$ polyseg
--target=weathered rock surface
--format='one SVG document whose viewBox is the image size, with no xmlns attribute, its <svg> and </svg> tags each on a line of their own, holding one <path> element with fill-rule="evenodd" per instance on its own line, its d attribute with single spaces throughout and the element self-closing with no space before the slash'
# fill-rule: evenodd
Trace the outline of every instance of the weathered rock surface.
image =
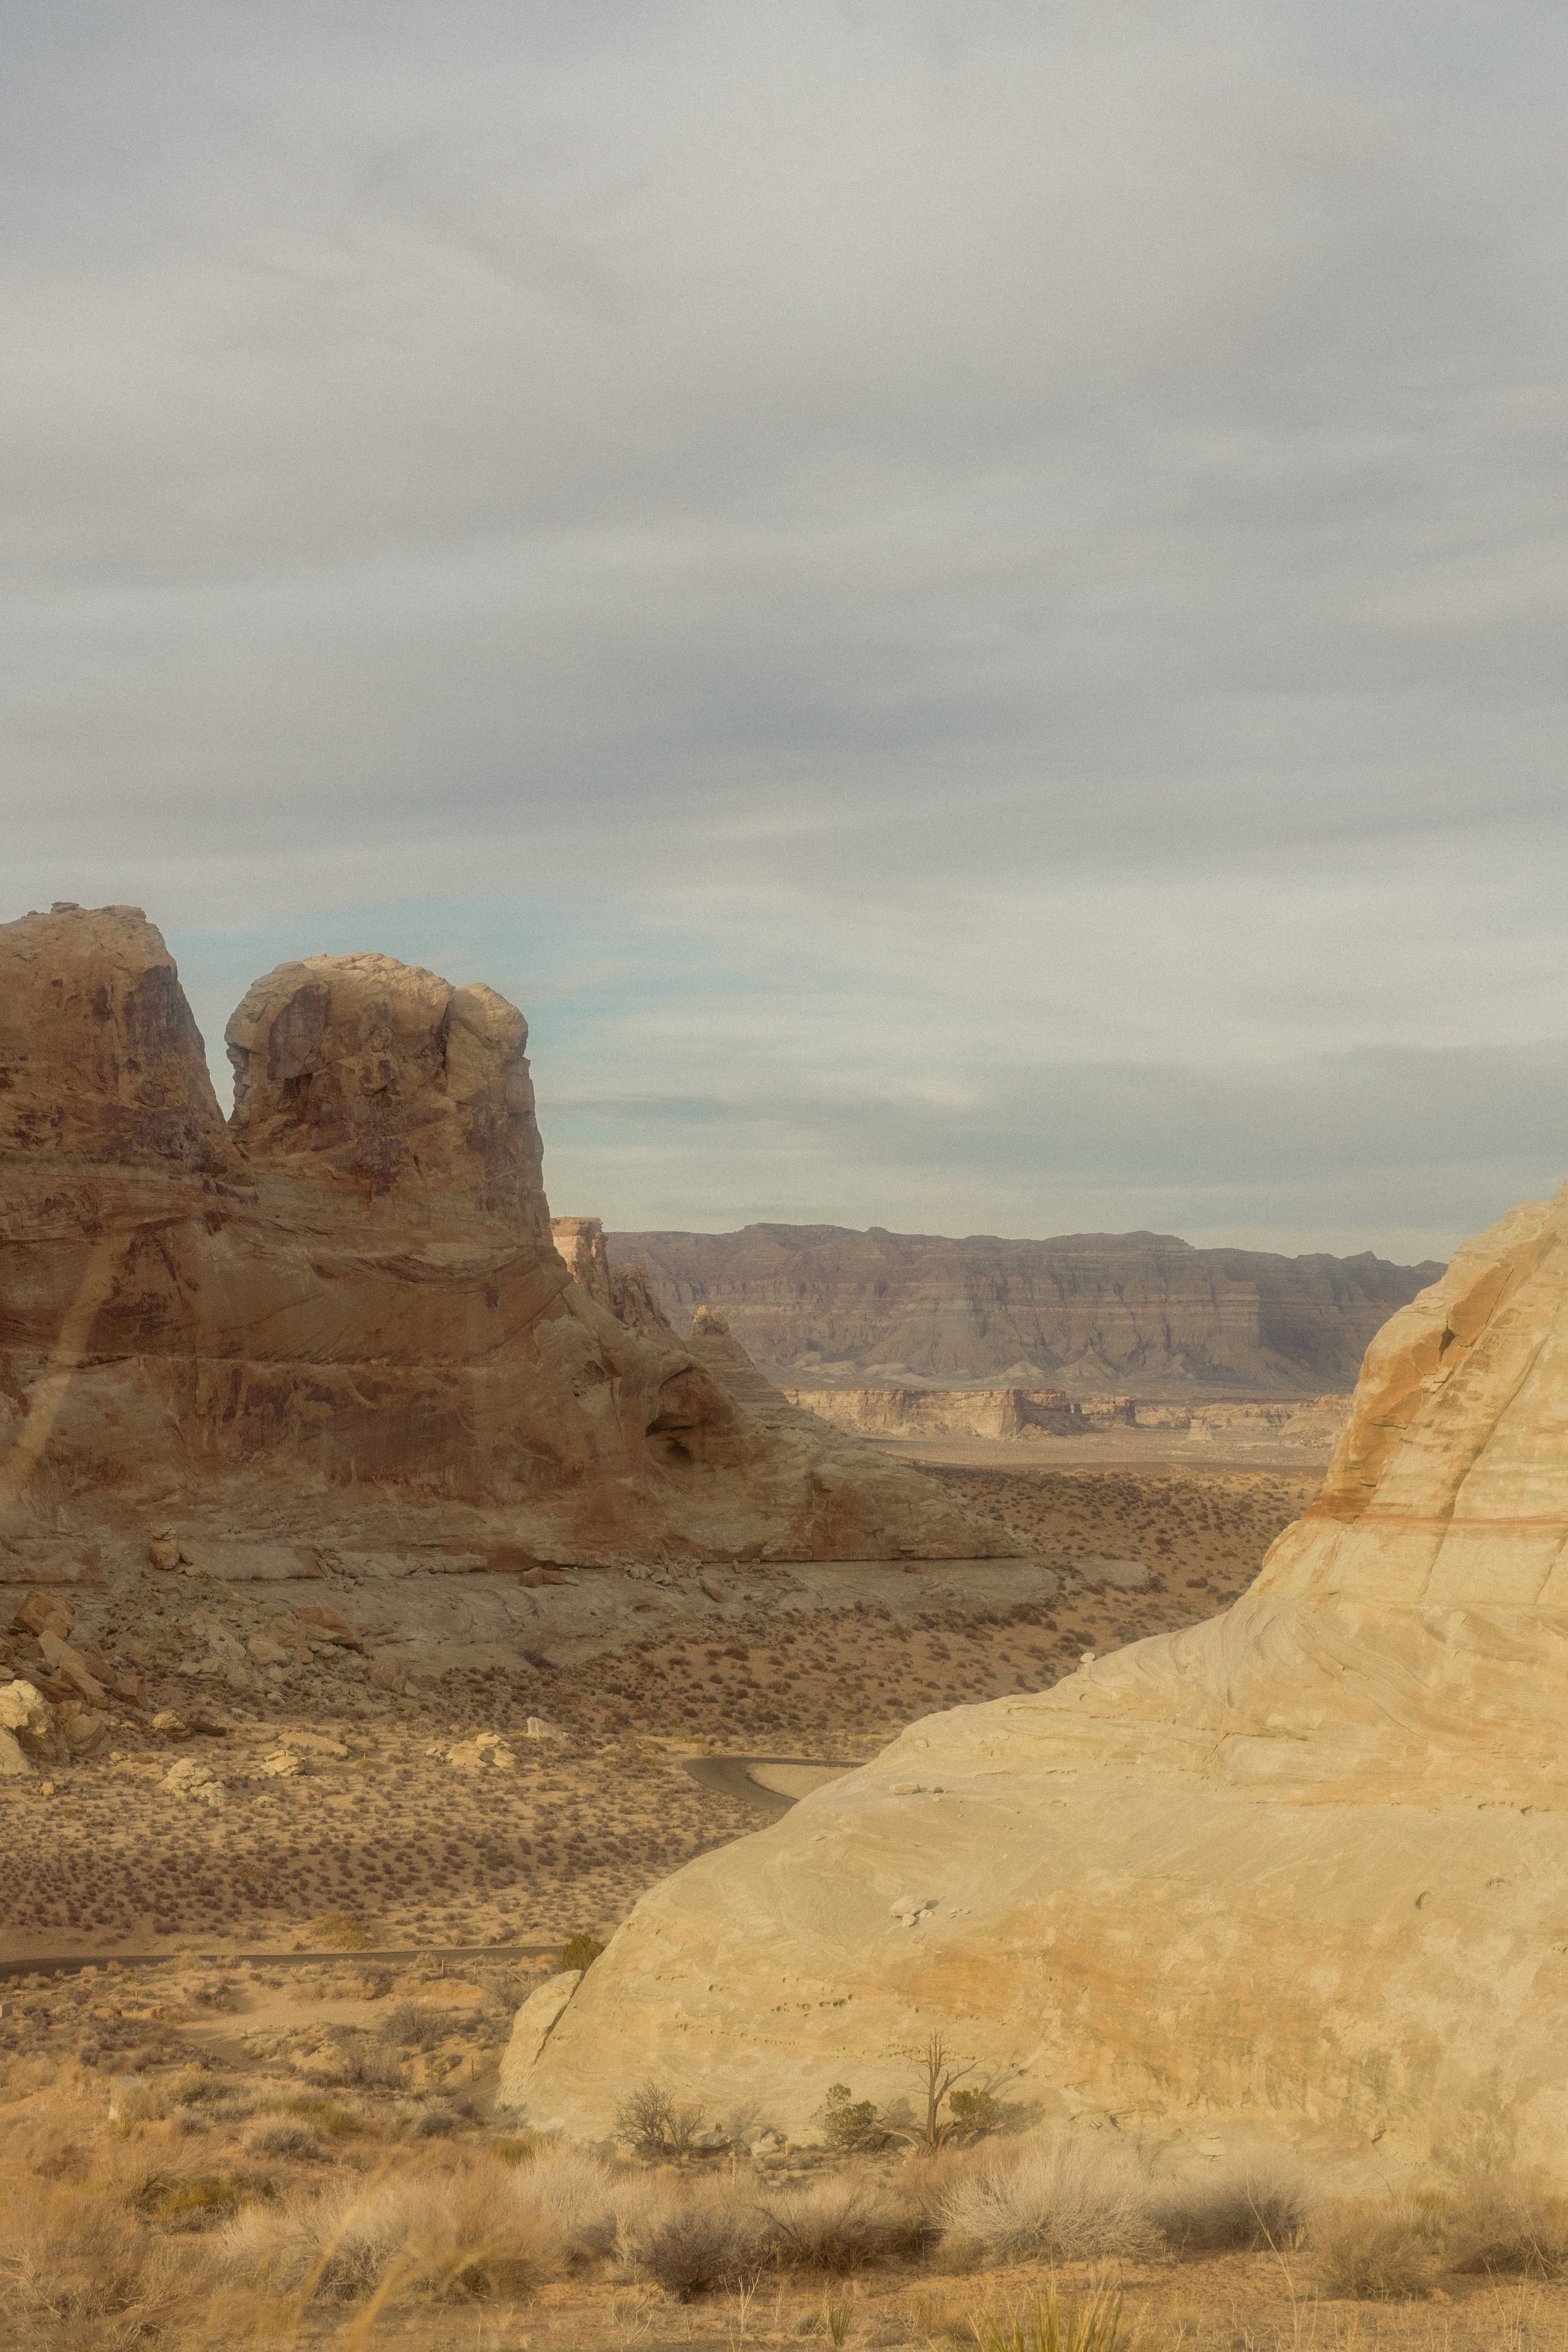
<svg viewBox="0 0 1568 2352">
<path fill-rule="evenodd" d="M 531 2070 L 583 1978 L 583 1971 L 570 1970 L 557 1973 L 535 1990 L 519 2008 L 500 2065 L 495 2104 L 503 2110 L 519 2106 Z"/>
<path fill-rule="evenodd" d="M 536 1559 L 969 1557 L 1002 1548 L 928 1481 L 830 1439 L 805 1418 L 775 1430 L 747 1414 L 666 1325 L 633 1328 L 572 1278 L 552 1237 L 521 1013 L 494 994 L 371 954 L 285 964 L 256 983 L 228 1025 L 237 1110 L 225 1129 L 171 958 L 139 908 L 59 909 L 0 927 L 0 1545 L 26 1566 L 49 1540 L 44 1518 L 14 1509 L 40 1468 L 128 1513 L 145 1496 L 140 1545 L 172 1573 L 279 1580 L 321 1573 L 317 1547 L 422 1546 L 513 1568 Z"/>
<path fill-rule="evenodd" d="M 1390 2166 L 1568 2158 L 1568 1187 L 1549 1205 L 1526 1203 L 1457 1255 L 1444 1279 L 1394 1316 L 1369 1348 L 1352 1416 L 1319 1501 L 1277 1540 L 1250 1591 L 1226 1614 L 1188 1632 L 1131 1644 L 1047 1690 L 917 1722 L 873 1764 L 803 1800 L 777 1826 L 696 1862 L 643 1898 L 555 2025 L 520 2095 L 529 2121 L 594 2137 L 608 2126 L 621 2085 L 652 2076 L 736 2127 L 805 2131 L 832 2082 L 885 2102 L 910 2093 L 910 2069 L 894 2053 L 939 2029 L 1025 2111 L 1047 2122 L 1111 2119 L 1150 2139 L 1255 2126 L 1371 2149 Z M 912 1927 L 892 1908 L 912 1893 L 924 1906 Z"/>
<path fill-rule="evenodd" d="M 650 1276 L 664 1311 L 677 1326 L 704 1304 L 723 1311 L 736 1337 L 774 1380 L 863 1385 L 865 1374 L 1069 1388 L 1243 1386 L 1284 1394 L 1350 1388 L 1364 1348 L 1385 1318 L 1443 1271 L 1437 1264 L 1398 1267 L 1367 1254 L 1343 1259 L 1194 1247 L 1174 1236 L 1150 1234 L 1068 1235 L 1040 1241 L 980 1236 L 958 1238 L 759 1223 L 731 1234 L 615 1233 L 605 1237 L 612 1267 L 636 1261 Z"/>
<path fill-rule="evenodd" d="M 677 1334 L 659 1307 L 650 1277 L 639 1264 L 611 1266 L 601 1220 L 593 1217 L 558 1216 L 551 1221 L 556 1248 L 578 1286 L 626 1326 L 674 1341 Z"/>
</svg>

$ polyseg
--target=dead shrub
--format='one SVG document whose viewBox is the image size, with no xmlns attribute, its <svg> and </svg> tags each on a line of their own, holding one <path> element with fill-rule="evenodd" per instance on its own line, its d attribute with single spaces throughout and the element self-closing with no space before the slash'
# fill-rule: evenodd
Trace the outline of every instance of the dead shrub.
<svg viewBox="0 0 1568 2352">
<path fill-rule="evenodd" d="M 410 2000 L 402 2000 L 391 2009 L 378 2025 L 377 2032 L 380 2038 L 399 2047 L 424 2050 L 434 2047 L 446 2038 L 448 2029 L 447 2020 L 426 2005 Z"/>
<path fill-rule="evenodd" d="M 1319 2282 L 1323 2292 L 1361 2301 L 1404 2300 L 1424 2294 L 1431 2284 L 1433 2259 L 1420 2214 L 1407 2201 L 1344 2200 L 1324 2208 L 1314 2217 L 1311 2238 Z"/>
<path fill-rule="evenodd" d="M 336 2186 L 288 2199 L 273 2209 L 245 2211 L 225 2231 L 221 2249 L 224 2270 L 236 2284 L 328 2301 L 354 2302 L 379 2289 L 396 2299 L 518 2300 L 563 2269 L 567 2254 L 559 2231 L 542 2212 L 517 2200 L 514 2176 L 492 2161 L 443 2170 L 423 2162 L 371 2187 Z"/>
<path fill-rule="evenodd" d="M 322 2144 L 317 2134 L 303 2124 L 279 2122 L 264 2126 L 250 2137 L 247 2144 L 251 2152 L 279 2158 L 311 2161 L 322 2154 Z"/>
<path fill-rule="evenodd" d="M 1176 2252 L 1294 2249 L 1301 2244 L 1308 2226 L 1310 2199 L 1303 2173 L 1288 2157 L 1268 2156 L 1182 2179 L 1156 2192 L 1152 2217 Z"/>
<path fill-rule="evenodd" d="M 49 2184 L 12 2178 L 0 2210 L 0 2336 L 19 2346 L 43 2343 L 99 2352 L 105 2344 L 132 2344 L 160 2330 L 201 2281 L 201 2264 L 193 2264 L 190 2249 L 174 2247 L 149 2231 L 110 2189 Z"/>
<path fill-rule="evenodd" d="M 712 2206 L 681 2210 L 653 2231 L 644 2262 L 658 2283 L 679 2302 L 689 2301 L 697 2294 L 743 2283 L 762 2269 L 765 2244 L 755 2217 L 737 2207 L 728 2210 Z"/>
<path fill-rule="evenodd" d="M 767 2221 L 773 2258 L 787 2266 L 845 2276 L 898 2254 L 913 2252 L 936 2234 L 932 2222 L 918 2207 L 888 2185 L 855 2177 L 829 2176 L 798 2189 L 765 2199 L 760 2208 Z"/>
<path fill-rule="evenodd" d="M 170 2229 L 186 2231 L 208 2228 L 231 2217 L 245 2200 L 242 2185 L 230 2179 L 209 2175 L 155 2172 L 144 2175 L 132 2194 L 135 2210 Z"/>
<path fill-rule="evenodd" d="M 1461 2181 L 1448 2207 L 1444 2230 L 1448 2266 L 1461 2274 L 1512 2275 L 1555 2281 L 1568 2277 L 1568 2200 L 1526 2177 L 1511 2175 L 1477 2175 Z"/>
<path fill-rule="evenodd" d="M 1057 2262 L 1148 2256 L 1162 2243 L 1146 2180 L 1134 2158 L 1076 2140 L 1026 2144 L 1016 2153 L 974 2158 L 942 2200 L 942 2221 L 959 2242 L 977 2246 L 987 2262 L 1003 2263 L 1037 2259 Z"/>
<path fill-rule="evenodd" d="M 405 2087 L 404 2068 L 395 2050 L 368 2042 L 345 2053 L 342 2072 L 344 2084 L 353 2087 L 374 2090 L 395 2090 Z"/>
<path fill-rule="evenodd" d="M 700 2109 L 679 2104 L 667 2088 L 650 2080 L 634 2089 L 616 2112 L 616 2130 L 647 2161 L 661 2161 L 689 2154 L 702 2126 Z"/>
</svg>

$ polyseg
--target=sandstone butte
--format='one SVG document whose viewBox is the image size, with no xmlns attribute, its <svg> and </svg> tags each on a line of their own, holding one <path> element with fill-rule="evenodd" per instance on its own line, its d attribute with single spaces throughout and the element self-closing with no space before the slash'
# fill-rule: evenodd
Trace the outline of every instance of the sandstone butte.
<svg viewBox="0 0 1568 2352">
<path fill-rule="evenodd" d="M 805 1798 L 775 1826 L 696 1861 L 647 1895 L 567 2002 L 514 2091 L 531 2124 L 594 2137 L 608 2128 L 626 2085 L 652 2076 L 722 2124 L 806 2135 L 831 2084 L 889 2104 L 912 2088 L 905 2051 L 939 2030 L 1022 2118 L 1210 2147 L 1263 2134 L 1363 2156 L 1383 2174 L 1481 2160 L 1560 2163 L 1568 2157 L 1568 1186 L 1549 1205 L 1524 1203 L 1458 1254 L 1445 1277 L 1393 1317 L 1368 1349 L 1348 1426 L 1318 1500 L 1277 1540 L 1248 1593 L 1219 1618 L 1108 1654 L 1048 1690 L 918 1720 L 873 1763 Z"/>
<path fill-rule="evenodd" d="M 0 1575 L 26 1576 L 53 1515 L 28 1506 L 40 1492 L 97 1499 L 121 1528 L 154 1509 L 190 1534 L 352 1541 L 357 1526 L 436 1555 L 458 1543 L 483 1562 L 983 1557 L 1005 1548 L 920 1475 L 870 1454 L 775 1398 L 732 1342 L 688 1345 L 663 1321 L 646 1285 L 589 1286 L 574 1280 L 552 1235 L 522 1014 L 498 994 L 372 954 L 289 962 L 255 983 L 226 1027 L 237 1099 L 224 1120 L 173 959 L 139 908 L 60 906 L 0 928 Z M 731 1394 L 751 1380 L 774 1409 L 761 1415 Z"/>
</svg>

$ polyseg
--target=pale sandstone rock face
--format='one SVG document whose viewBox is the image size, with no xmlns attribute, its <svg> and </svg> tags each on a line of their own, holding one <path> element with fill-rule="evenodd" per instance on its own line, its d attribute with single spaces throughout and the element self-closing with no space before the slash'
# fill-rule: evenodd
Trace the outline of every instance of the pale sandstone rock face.
<svg viewBox="0 0 1568 2352">
<path fill-rule="evenodd" d="M 511 1566 L 518 1559 L 972 1556 L 1005 1549 L 915 1474 L 864 1454 L 858 1475 L 806 1425 L 775 1432 L 745 1412 L 665 1325 L 636 1330 L 574 1281 L 552 1240 L 521 1013 L 499 997 L 374 955 L 306 960 L 258 981 L 228 1026 L 237 1098 L 231 1131 L 218 1120 L 195 1030 L 163 940 L 136 909 L 65 909 L 4 927 L 0 951 L 0 1518 L 46 1462 L 84 1491 L 157 1496 L 148 1554 L 172 1572 L 308 1577 L 315 1544 L 422 1546 Z M 232 1543 L 263 1519 L 267 1546 Z"/>
<path fill-rule="evenodd" d="M 872 1765 L 806 1798 L 778 1825 L 695 1862 L 642 1900 L 550 2034 L 521 2095 L 529 2121 L 592 2136 L 606 2129 L 623 2084 L 654 2076 L 721 2122 L 805 2131 L 832 2082 L 883 2101 L 910 2093 L 909 2066 L 891 2053 L 939 2029 L 1042 2123 L 1114 2122 L 1152 2141 L 1257 2128 L 1369 2152 L 1389 2167 L 1568 2159 L 1568 1187 L 1548 1206 L 1525 1203 L 1458 1255 L 1445 1278 L 1394 1317 L 1369 1349 L 1351 1421 L 1318 1503 L 1277 1541 L 1250 1592 L 1220 1619 L 1112 1654 L 1046 1691 L 917 1722 Z M 913 1892 L 926 1906 L 911 1927 L 889 1909 Z"/>
<path fill-rule="evenodd" d="M 607 1311 L 614 1312 L 614 1297 L 610 1268 L 601 1220 L 593 1217 L 556 1216 L 551 1220 L 553 1244 L 575 1283 Z"/>
<path fill-rule="evenodd" d="M 557 1217 L 551 1220 L 555 1246 L 579 1287 L 628 1328 L 673 1343 L 677 1335 L 659 1307 L 651 1279 L 639 1265 L 611 1267 L 601 1219 L 587 1217 Z"/>
<path fill-rule="evenodd" d="M 568 1970 L 555 1974 L 534 1990 L 517 2011 L 508 2045 L 501 2058 L 495 2104 L 502 2110 L 517 2107 L 531 2068 L 582 1979 L 583 1971 Z"/>
</svg>

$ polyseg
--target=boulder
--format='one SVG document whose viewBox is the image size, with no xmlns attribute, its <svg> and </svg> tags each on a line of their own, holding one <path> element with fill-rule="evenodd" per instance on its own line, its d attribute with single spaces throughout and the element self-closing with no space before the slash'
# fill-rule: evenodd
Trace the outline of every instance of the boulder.
<svg viewBox="0 0 1568 2352">
<path fill-rule="evenodd" d="M 361 1637 L 347 1619 L 335 1610 L 321 1604 L 304 1604 L 295 1608 L 292 1614 L 310 1638 L 326 1641 L 338 1645 L 363 1651 L 364 1645 Z"/>
<path fill-rule="evenodd" d="M 17 1778 L 30 1776 L 33 1768 L 12 1730 L 0 1724 L 0 1778 Z"/>
<path fill-rule="evenodd" d="M 1249 1592 L 1220 1617 L 1098 1658 L 1051 1688 L 918 1721 L 870 1765 L 806 1796 L 776 1825 L 697 1860 L 644 1897 L 561 2017 L 516 2093 L 534 2126 L 602 2137 L 628 2081 L 655 2077 L 720 2121 L 808 2134 L 831 2084 L 887 2104 L 911 2095 L 905 2051 L 938 2030 L 1024 2116 L 1053 2126 L 1119 2127 L 1151 2144 L 1269 2132 L 1414 2168 L 1568 2162 L 1568 1951 L 1563 1912 L 1568 1852 L 1568 1186 L 1550 1204 L 1526 1203 L 1457 1255 L 1445 1277 L 1393 1317 L 1368 1349 L 1350 1421 L 1318 1501 L 1276 1541 Z"/>
<path fill-rule="evenodd" d="M 108 1694 L 80 1654 L 51 1629 L 39 1634 L 39 1645 L 47 1664 L 66 1680 L 90 1706 L 102 1709 L 108 1706 Z"/>
<path fill-rule="evenodd" d="M 50 1728 L 50 1714 L 44 1698 L 29 1681 L 18 1679 L 0 1687 L 0 1726 L 13 1733 L 21 1732 L 38 1738 L 47 1736 Z"/>
<path fill-rule="evenodd" d="M 38 1636 L 49 1633 L 68 1639 L 75 1622 L 75 1609 L 62 1595 L 34 1591 L 29 1592 L 12 1618 L 13 1628 Z"/>
<path fill-rule="evenodd" d="M 226 1793 L 223 1784 L 210 1767 L 195 1758 L 185 1758 L 175 1762 L 165 1775 L 162 1785 L 171 1794 L 216 1807 L 225 1802 Z"/>
<path fill-rule="evenodd" d="M 484 1731 L 467 1741 L 456 1743 L 445 1751 L 446 1762 L 458 1769 L 474 1772 L 485 1769 L 510 1770 L 516 1767 L 516 1754 L 500 1735 Z"/>
<path fill-rule="evenodd" d="M 500 2062 L 500 2077 L 494 2103 L 498 2108 L 515 2108 L 523 2104 L 523 2095 L 530 2074 L 556 2024 L 583 1979 L 584 1971 L 567 1970 L 554 1975 L 531 1993 L 517 2011 L 507 2047 Z"/>
</svg>

